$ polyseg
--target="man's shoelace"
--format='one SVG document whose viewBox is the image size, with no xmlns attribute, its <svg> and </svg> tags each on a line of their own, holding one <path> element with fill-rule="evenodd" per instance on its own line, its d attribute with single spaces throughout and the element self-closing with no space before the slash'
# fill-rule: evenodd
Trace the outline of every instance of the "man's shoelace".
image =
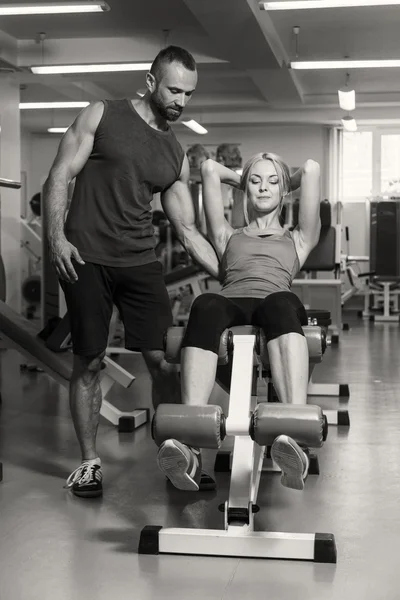
<svg viewBox="0 0 400 600">
<path fill-rule="evenodd" d="M 67 480 L 66 484 L 63 488 L 70 488 L 76 483 L 83 484 L 87 483 L 92 479 L 95 466 L 100 466 L 95 463 L 84 461 L 76 470 L 71 473 Z M 97 479 L 101 480 L 101 475 L 99 469 L 96 474 Z"/>
</svg>

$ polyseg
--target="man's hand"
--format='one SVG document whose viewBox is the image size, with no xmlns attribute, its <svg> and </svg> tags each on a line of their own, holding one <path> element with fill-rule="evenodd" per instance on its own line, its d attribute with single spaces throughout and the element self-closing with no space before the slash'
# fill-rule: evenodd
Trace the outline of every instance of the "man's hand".
<svg viewBox="0 0 400 600">
<path fill-rule="evenodd" d="M 74 259 L 81 265 L 85 264 L 76 247 L 71 244 L 64 235 L 50 242 L 49 249 L 50 260 L 57 273 L 59 278 L 69 283 L 74 283 L 79 279 L 71 261 Z"/>
</svg>

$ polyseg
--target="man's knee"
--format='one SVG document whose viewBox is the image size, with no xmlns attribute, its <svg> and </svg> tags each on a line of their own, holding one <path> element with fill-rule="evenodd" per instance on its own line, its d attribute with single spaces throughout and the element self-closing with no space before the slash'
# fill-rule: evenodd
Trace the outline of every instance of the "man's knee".
<svg viewBox="0 0 400 600">
<path fill-rule="evenodd" d="M 106 353 L 104 351 L 100 353 L 92 356 L 86 356 L 74 355 L 73 366 L 73 378 L 82 378 L 86 380 L 91 380 L 97 377 L 103 367 L 103 361 Z"/>
<path fill-rule="evenodd" d="M 146 365 L 149 370 L 151 376 L 154 378 L 176 372 L 177 368 L 175 365 L 167 363 L 165 359 L 165 355 L 164 351 L 158 350 L 147 350 L 141 352 L 145 361 Z"/>
</svg>

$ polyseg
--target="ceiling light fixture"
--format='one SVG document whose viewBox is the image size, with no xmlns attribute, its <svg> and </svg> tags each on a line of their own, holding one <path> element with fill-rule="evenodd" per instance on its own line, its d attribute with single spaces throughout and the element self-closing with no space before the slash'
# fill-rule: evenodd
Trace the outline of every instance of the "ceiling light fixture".
<svg viewBox="0 0 400 600">
<path fill-rule="evenodd" d="M 339 60 L 331 61 L 333 60 L 319 61 L 294 61 L 289 64 L 291 69 L 308 70 L 335 69 L 348 69 L 371 68 L 396 68 L 400 67 L 400 59 L 378 60 Z"/>
<path fill-rule="evenodd" d="M 351 132 L 353 132 L 357 131 L 357 125 L 355 120 L 352 116 L 348 115 L 349 116 L 346 116 L 341 119 L 344 130 Z"/>
<path fill-rule="evenodd" d="M 338 90 L 339 104 L 340 108 L 348 112 L 355 110 L 355 90 L 351 90 L 343 88 Z"/>
<path fill-rule="evenodd" d="M 190 120 L 188 121 L 182 121 L 182 124 L 199 134 L 206 134 L 208 133 L 207 129 L 206 129 L 194 120 Z"/>
<path fill-rule="evenodd" d="M 290 10 L 313 9 L 335 8 L 362 7 L 385 6 L 393 6 L 400 5 L 400 0 L 301 0 L 283 1 L 279 1 L 263 2 L 259 2 L 259 6 L 261 10 L 272 11 Z"/>
<path fill-rule="evenodd" d="M 70 13 L 89 13 L 110 11 L 110 8 L 107 3 L 101 0 L 99 1 L 93 1 L 64 2 L 31 3 L 11 4 L 0 4 L 0 16 L 23 15 L 63 14 Z"/>
<path fill-rule="evenodd" d="M 139 71 L 149 71 L 152 63 L 107 63 L 103 64 L 99 63 L 97 64 L 67 65 L 43 65 L 31 66 L 30 68 L 33 73 L 42 75 L 47 74 L 71 74 L 80 73 L 103 72 L 116 72 Z"/>
<path fill-rule="evenodd" d="M 58 134 L 62 134 L 65 133 L 68 129 L 68 127 L 51 127 L 46 130 L 50 133 Z"/>
<path fill-rule="evenodd" d="M 61 109 L 66 108 L 64 109 L 73 108 L 83 108 L 89 105 L 89 102 L 85 101 L 86 102 L 75 102 L 69 101 L 71 102 L 22 102 L 18 105 L 21 110 L 30 109 L 52 109 L 56 108 Z"/>
<path fill-rule="evenodd" d="M 349 88 L 349 83 L 350 75 L 348 72 L 346 75 L 345 87 L 339 89 L 338 91 L 339 105 L 342 110 L 349 112 L 355 110 L 355 90 Z"/>
</svg>

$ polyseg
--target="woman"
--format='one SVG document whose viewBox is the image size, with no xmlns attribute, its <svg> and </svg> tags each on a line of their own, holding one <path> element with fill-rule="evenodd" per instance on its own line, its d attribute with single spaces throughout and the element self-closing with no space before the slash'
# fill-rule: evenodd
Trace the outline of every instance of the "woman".
<svg viewBox="0 0 400 600">
<path fill-rule="evenodd" d="M 281 402 L 307 404 L 309 350 L 301 327 L 307 324 L 306 312 L 298 297 L 289 290 L 293 279 L 318 241 L 320 232 L 319 204 L 320 200 L 320 166 L 310 159 L 291 178 L 288 166 L 276 154 L 260 153 L 251 158 L 244 167 L 242 177 L 213 160 L 206 160 L 202 165 L 203 199 L 209 238 L 217 253 L 220 263 L 222 288 L 219 293 L 206 293 L 199 296 L 193 302 L 181 352 L 181 375 L 182 403 L 193 405 L 207 405 L 215 381 L 220 337 L 225 329 L 233 326 L 249 324 L 261 327 L 266 336 L 273 383 Z M 201 457 L 199 449 L 186 446 L 175 440 L 168 440 L 159 447 L 158 464 L 161 469 L 178 489 L 194 490 L 215 484 L 211 478 L 201 472 Z M 282 484 L 293 489 L 303 489 L 309 465 L 308 456 L 294 440 L 282 435 L 275 440 L 271 449 L 272 457 L 282 470 Z M 234 230 L 225 219 L 221 194 L 221 183 L 228 183 L 244 190 L 244 206 L 245 227 Z M 299 225 L 291 232 L 281 226 L 280 218 L 284 196 L 300 186 Z"/>
</svg>

